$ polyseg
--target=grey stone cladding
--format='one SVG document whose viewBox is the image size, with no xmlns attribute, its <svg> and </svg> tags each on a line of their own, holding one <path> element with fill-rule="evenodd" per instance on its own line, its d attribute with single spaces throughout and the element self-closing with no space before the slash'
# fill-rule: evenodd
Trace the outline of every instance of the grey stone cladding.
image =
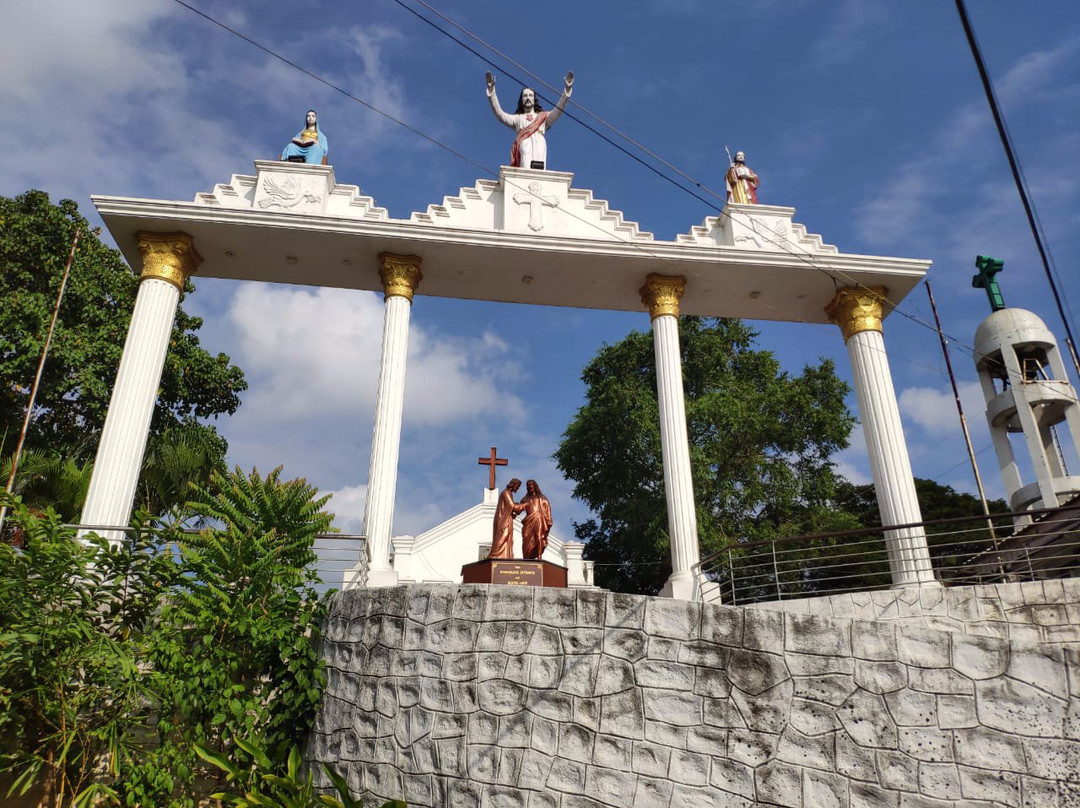
<svg viewBox="0 0 1080 808">
<path fill-rule="evenodd" d="M 410 807 L 497 808 L 728 808 L 763 805 L 799 808 L 1074 808 L 1080 805 L 1080 649 L 942 631 L 921 626 L 695 603 L 598 591 L 436 584 L 353 590 L 333 596 L 321 652 L 328 666 L 328 685 L 307 756 L 336 766 L 356 793 L 383 799 L 404 798 Z"/>
<path fill-rule="evenodd" d="M 795 599 L 755 604 L 754 607 L 797 613 L 871 620 L 895 620 L 937 629 L 1025 642 L 1080 646 L 1080 578 L 962 587 L 929 587 L 839 594 L 825 597 Z"/>
</svg>

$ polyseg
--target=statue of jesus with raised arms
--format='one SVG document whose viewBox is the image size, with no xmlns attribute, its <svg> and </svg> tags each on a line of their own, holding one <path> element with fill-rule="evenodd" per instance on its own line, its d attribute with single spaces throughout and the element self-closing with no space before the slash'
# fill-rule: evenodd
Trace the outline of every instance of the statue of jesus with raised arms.
<svg viewBox="0 0 1080 808">
<path fill-rule="evenodd" d="M 517 133 L 511 148 L 511 166 L 544 170 L 546 166 L 546 142 L 545 133 L 562 113 L 572 91 L 574 76 L 571 70 L 565 77 L 563 91 L 554 109 L 544 112 L 538 104 L 534 90 L 526 87 L 521 92 L 515 114 L 507 114 L 500 106 L 495 89 L 495 78 L 489 71 L 486 75 L 487 95 L 496 118 L 505 125 L 514 129 Z"/>
</svg>

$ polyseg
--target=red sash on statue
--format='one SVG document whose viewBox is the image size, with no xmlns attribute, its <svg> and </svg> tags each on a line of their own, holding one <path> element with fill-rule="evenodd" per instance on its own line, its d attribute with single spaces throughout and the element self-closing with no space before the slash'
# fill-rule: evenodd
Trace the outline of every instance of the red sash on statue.
<svg viewBox="0 0 1080 808">
<path fill-rule="evenodd" d="M 537 132 L 546 119 L 548 111 L 542 111 L 536 114 L 536 118 L 517 134 L 512 144 L 511 155 L 511 167 L 521 167 L 521 150 L 520 145 L 523 141 Z"/>
</svg>

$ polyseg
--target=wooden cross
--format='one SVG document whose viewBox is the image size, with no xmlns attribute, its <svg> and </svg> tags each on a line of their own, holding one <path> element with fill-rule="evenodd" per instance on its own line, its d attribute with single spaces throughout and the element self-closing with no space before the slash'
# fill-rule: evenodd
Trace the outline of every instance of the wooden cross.
<svg viewBox="0 0 1080 808">
<path fill-rule="evenodd" d="M 504 466 L 508 465 L 508 459 L 497 458 L 496 446 L 491 448 L 489 457 L 480 457 L 477 464 L 489 466 L 489 489 L 496 489 L 496 466 Z"/>
<path fill-rule="evenodd" d="M 991 307 L 994 312 L 1005 308 L 1002 294 L 995 276 L 1003 269 L 1003 261 L 987 256 L 977 256 L 975 265 L 979 272 L 972 279 L 972 287 L 977 288 L 982 288 L 986 290 Z"/>
</svg>

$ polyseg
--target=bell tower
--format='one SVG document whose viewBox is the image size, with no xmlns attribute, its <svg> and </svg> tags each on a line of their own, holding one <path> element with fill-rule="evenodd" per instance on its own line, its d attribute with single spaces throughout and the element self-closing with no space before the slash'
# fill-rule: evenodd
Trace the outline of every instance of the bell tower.
<svg viewBox="0 0 1080 808">
<path fill-rule="evenodd" d="M 1038 316 L 1027 310 L 1006 307 L 995 277 L 1003 262 L 980 255 L 975 263 L 980 272 L 973 278 L 973 286 L 986 289 L 993 311 L 978 327 L 975 338 L 975 362 L 986 403 L 986 414 L 999 464 L 1012 511 L 1056 507 L 1080 494 L 1080 476 L 1069 474 L 1062 449 L 1069 446 L 1080 456 L 1080 403 L 1070 382 L 1054 336 Z M 1031 463 L 1035 481 L 1024 482 L 1009 435 L 1021 432 Z"/>
</svg>

